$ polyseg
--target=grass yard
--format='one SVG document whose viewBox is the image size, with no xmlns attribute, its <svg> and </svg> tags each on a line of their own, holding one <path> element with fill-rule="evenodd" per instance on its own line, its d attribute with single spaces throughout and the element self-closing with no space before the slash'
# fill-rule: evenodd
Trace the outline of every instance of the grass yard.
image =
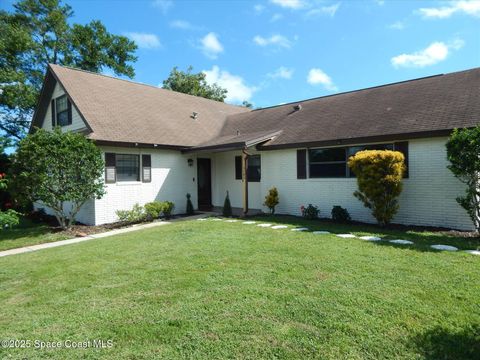
<svg viewBox="0 0 480 360">
<path fill-rule="evenodd" d="M 230 358 L 355 359 L 477 359 L 480 352 L 480 257 L 461 252 L 440 252 L 429 249 L 428 244 L 439 243 L 472 249 L 478 247 L 478 239 L 456 239 L 432 233 L 385 231 L 372 227 L 305 222 L 292 218 L 276 218 L 275 221 L 292 224 L 306 224 L 312 229 L 375 235 L 414 240 L 415 246 L 396 245 L 290 231 L 219 221 L 188 221 L 68 246 L 0 258 L 0 338 L 51 341 L 113 340 L 113 347 L 108 349 L 0 349 L 0 358 L 113 359 L 189 358 L 202 359 Z M 273 219 L 260 218 L 261 223 Z"/>
<path fill-rule="evenodd" d="M 73 237 L 72 236 L 61 232 L 54 232 L 51 227 L 45 224 L 37 223 L 25 218 L 21 218 L 21 221 L 19 225 L 9 230 L 0 230 L 0 251 L 16 248 L 50 242 L 62 240 Z"/>
</svg>

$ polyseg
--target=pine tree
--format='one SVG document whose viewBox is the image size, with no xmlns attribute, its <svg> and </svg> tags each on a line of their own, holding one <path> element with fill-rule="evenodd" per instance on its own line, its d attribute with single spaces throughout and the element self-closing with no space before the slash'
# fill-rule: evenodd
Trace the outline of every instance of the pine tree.
<svg viewBox="0 0 480 360">
<path fill-rule="evenodd" d="M 193 205 L 191 201 L 191 196 L 188 192 L 186 196 L 187 197 L 187 201 L 186 210 L 187 215 L 193 215 L 194 213 L 194 209 Z"/>
<path fill-rule="evenodd" d="M 227 192 L 224 204 L 223 210 L 222 212 L 224 217 L 231 217 L 232 215 L 232 211 L 228 190 Z"/>
</svg>

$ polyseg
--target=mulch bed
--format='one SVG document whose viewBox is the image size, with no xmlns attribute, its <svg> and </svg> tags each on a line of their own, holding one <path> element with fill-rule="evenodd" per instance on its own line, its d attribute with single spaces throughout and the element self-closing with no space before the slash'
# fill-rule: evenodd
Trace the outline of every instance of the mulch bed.
<svg viewBox="0 0 480 360">
<path fill-rule="evenodd" d="M 464 231 L 440 227 L 419 226 L 398 224 L 390 224 L 384 227 L 379 226 L 378 224 L 368 223 L 357 221 L 349 221 L 348 224 L 371 227 L 375 227 L 379 229 L 395 230 L 407 232 L 408 231 L 423 232 L 427 232 L 438 233 L 444 235 L 462 238 L 478 238 L 480 241 L 480 235 L 478 232 L 470 231 Z M 281 219 L 282 217 L 286 219 L 294 217 L 299 219 L 303 219 L 302 217 L 290 215 L 283 215 L 279 214 L 275 216 Z M 328 218 L 320 218 L 314 221 L 330 223 L 336 223 L 332 219 Z M 260 215 L 256 215 L 252 217 L 259 216 Z"/>
<path fill-rule="evenodd" d="M 132 223 L 118 222 L 94 226 L 81 224 L 77 224 L 73 225 L 70 229 L 66 230 L 59 227 L 56 218 L 53 216 L 43 214 L 39 215 L 40 214 L 33 213 L 28 217 L 32 220 L 36 222 L 40 222 L 44 223 L 49 226 L 52 230 L 52 232 L 61 233 L 73 237 L 80 237 L 106 232 L 112 230 L 124 228 L 129 227 L 133 225 L 140 224 L 146 224 L 151 222 L 146 221 L 144 222 Z M 183 214 L 176 215 L 172 216 L 167 220 L 170 220 L 187 217 L 189 215 Z"/>
</svg>

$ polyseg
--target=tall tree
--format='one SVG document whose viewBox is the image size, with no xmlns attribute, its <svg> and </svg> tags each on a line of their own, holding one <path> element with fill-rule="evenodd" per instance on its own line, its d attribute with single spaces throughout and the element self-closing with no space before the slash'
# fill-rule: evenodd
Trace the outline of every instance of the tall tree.
<svg viewBox="0 0 480 360">
<path fill-rule="evenodd" d="M 457 197 L 457 201 L 467 212 L 471 218 L 477 232 L 480 232 L 480 125 L 470 129 L 455 129 L 446 144 L 447 153 L 447 157 L 450 163 L 448 167 L 457 179 L 466 184 L 465 195 Z"/>
<path fill-rule="evenodd" d="M 29 126 L 40 92 L 44 74 L 49 63 L 75 67 L 95 72 L 99 72 L 106 68 L 112 69 L 117 75 L 135 76 L 131 63 L 138 59 L 134 54 L 137 47 L 134 42 L 125 37 L 111 34 L 100 21 L 92 21 L 86 25 L 71 24 L 67 21 L 73 16 L 73 9 L 59 0 L 22 0 L 14 4 L 14 12 L 0 11 L 0 131 L 16 141 L 23 138 Z"/>
<path fill-rule="evenodd" d="M 193 73 L 193 67 L 189 65 L 187 71 L 178 70 L 178 67 L 174 67 L 171 71 L 169 77 L 163 81 L 163 88 L 191 95 L 202 97 L 213 100 L 224 102 L 227 95 L 227 89 L 222 88 L 217 84 L 208 84 L 206 80 L 206 74 L 202 72 L 197 73 Z"/>
<path fill-rule="evenodd" d="M 83 135 L 72 132 L 63 133 L 57 128 L 53 131 L 48 131 L 41 129 L 21 140 L 17 151 L 14 155 L 10 173 L 12 177 L 12 188 L 20 198 L 30 201 L 31 203 L 40 202 L 52 210 L 62 228 L 69 228 L 75 221 L 75 217 L 86 201 L 95 198 L 99 199 L 105 194 L 103 177 L 104 165 L 100 149 Z"/>
</svg>

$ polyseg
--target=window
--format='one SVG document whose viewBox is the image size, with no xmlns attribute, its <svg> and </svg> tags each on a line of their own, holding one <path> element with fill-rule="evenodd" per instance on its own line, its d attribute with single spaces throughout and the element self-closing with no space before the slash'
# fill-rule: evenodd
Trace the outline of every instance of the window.
<svg viewBox="0 0 480 360">
<path fill-rule="evenodd" d="M 66 95 L 64 95 L 58 98 L 57 98 L 55 102 L 56 106 L 56 124 L 59 126 L 64 126 L 69 125 L 72 123 L 71 114 L 71 106 L 69 101 L 68 100 Z"/>
<path fill-rule="evenodd" d="M 151 155 L 142 155 L 142 181 L 145 182 L 151 182 Z"/>
<path fill-rule="evenodd" d="M 334 178 L 355 177 L 355 175 L 349 168 L 347 163 L 348 157 L 355 155 L 358 151 L 369 150 L 396 150 L 402 152 L 405 156 L 407 168 L 408 170 L 408 145 L 407 141 L 402 143 L 395 143 L 364 145 L 348 147 L 327 148 L 319 149 L 308 149 L 309 167 L 309 178 Z M 408 172 L 407 172 L 404 177 L 408 177 Z"/>
<path fill-rule="evenodd" d="M 346 160 L 346 148 L 328 148 L 326 149 L 313 149 L 309 150 L 309 173 L 311 178 L 345 177 L 347 169 Z"/>
<path fill-rule="evenodd" d="M 248 157 L 248 165 L 247 178 L 249 182 L 260 182 L 261 178 L 261 160 L 260 155 L 252 155 Z M 238 181 L 242 179 L 242 156 L 235 156 L 235 177 Z"/>
<path fill-rule="evenodd" d="M 140 181 L 140 176 L 139 155 L 123 154 L 116 154 L 116 181 Z"/>
</svg>

